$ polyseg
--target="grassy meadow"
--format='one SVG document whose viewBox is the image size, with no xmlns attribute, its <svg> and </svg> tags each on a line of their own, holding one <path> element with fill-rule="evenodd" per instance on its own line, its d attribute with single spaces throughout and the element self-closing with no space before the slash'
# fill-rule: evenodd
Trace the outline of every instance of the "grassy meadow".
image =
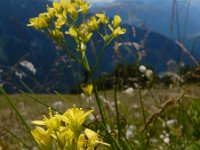
<svg viewBox="0 0 200 150">
<path fill-rule="evenodd" d="M 200 111 L 200 96 L 199 87 L 194 85 L 187 85 L 179 87 L 167 88 L 160 87 L 149 89 L 142 89 L 141 93 L 144 104 L 145 117 L 146 121 L 146 128 L 144 123 L 140 100 L 140 93 L 138 89 L 131 90 L 131 92 L 123 91 L 118 92 L 117 95 L 120 116 L 121 126 L 126 138 L 130 141 L 131 148 L 136 149 L 189 149 L 196 150 L 199 146 L 198 136 L 199 138 L 198 118 Z M 71 108 L 73 104 L 86 110 L 90 108 L 95 109 L 93 118 L 90 116 L 85 125 L 91 128 L 97 127 L 97 118 L 100 118 L 98 111 L 93 94 L 90 98 L 90 103 L 88 106 L 88 96 L 81 94 L 72 95 L 40 94 L 14 94 L 9 96 L 18 108 L 31 127 L 34 127 L 31 123 L 32 120 L 41 119 L 43 115 L 48 115 L 48 106 L 44 106 L 44 105 L 35 101 L 34 98 L 36 98 L 41 102 L 55 109 L 60 112 L 63 112 L 67 109 Z M 31 145 L 32 143 L 30 136 L 25 130 L 23 124 L 16 114 L 11 108 L 4 97 L 0 96 L 0 125 L 1 147 L 4 149 L 21 149 L 25 146 L 12 134 L 15 134 L 26 143 Z M 109 122 L 112 122 L 113 127 L 112 132 L 115 133 L 117 122 L 116 123 L 115 113 L 114 100 L 115 98 L 113 90 L 100 92 L 100 96 L 103 101 L 103 104 L 110 118 Z M 146 131 L 148 132 L 148 137 L 145 137 Z M 197 118 L 193 120 L 195 114 Z M 194 112 L 191 114 L 192 108 Z"/>
</svg>

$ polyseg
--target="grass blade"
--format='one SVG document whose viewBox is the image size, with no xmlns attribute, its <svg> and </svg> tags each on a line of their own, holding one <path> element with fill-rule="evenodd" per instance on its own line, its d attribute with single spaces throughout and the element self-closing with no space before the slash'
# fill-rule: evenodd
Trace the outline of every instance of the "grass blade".
<svg viewBox="0 0 200 150">
<path fill-rule="evenodd" d="M 29 89 L 29 86 L 25 83 L 22 81 L 21 80 L 22 85 L 27 89 L 29 93 L 33 94 L 31 95 L 26 93 L 20 90 L 19 91 L 26 96 L 32 99 L 40 104 L 41 104 L 46 107 L 49 108 L 47 107 L 51 107 L 51 109 L 59 113 L 62 113 L 60 112 L 54 108 L 47 104 L 41 101 L 39 97 L 38 99 L 38 96 L 35 94 L 34 93 L 30 87 Z"/>
<path fill-rule="evenodd" d="M 21 93 L 30 98 L 42 105 L 48 108 L 51 107 L 51 109 L 61 114 L 62 113 L 51 106 L 43 102 L 37 98 L 33 95 L 28 94 L 22 91 L 20 91 Z"/>
<path fill-rule="evenodd" d="M 7 128 L 5 128 L 6 131 L 12 135 L 10 136 L 12 136 L 24 145 L 24 147 L 28 148 L 26 149 L 31 149 L 31 147 L 27 145 L 27 144 L 22 141 L 24 140 L 22 140 L 18 137 L 10 130 Z"/>
<path fill-rule="evenodd" d="M 25 119 L 20 112 L 16 106 L 9 97 L 6 92 L 3 88 L 4 87 L 0 86 L 0 91 L 5 98 L 8 102 L 11 107 L 15 112 L 16 114 L 19 118 L 27 130 L 32 137 L 31 133 L 31 130 Z"/>
</svg>

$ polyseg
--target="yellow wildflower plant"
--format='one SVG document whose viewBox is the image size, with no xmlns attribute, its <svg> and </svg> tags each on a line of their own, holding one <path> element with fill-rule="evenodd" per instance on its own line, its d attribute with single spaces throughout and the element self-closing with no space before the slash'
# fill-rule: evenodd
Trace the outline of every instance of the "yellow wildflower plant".
<svg viewBox="0 0 200 150">
<path fill-rule="evenodd" d="M 82 88 L 83 92 L 87 95 L 91 95 L 93 91 L 93 85 L 91 84 L 90 84 L 86 85 L 86 86 Z"/>
<path fill-rule="evenodd" d="M 39 14 L 38 17 L 30 18 L 29 23 L 27 26 L 31 26 L 47 34 L 72 57 L 83 66 L 90 76 L 90 79 L 92 79 L 92 72 L 96 69 L 91 67 L 90 66 L 87 57 L 86 52 L 88 43 L 91 39 L 95 32 L 102 37 L 105 43 L 100 51 L 99 56 L 102 54 L 105 49 L 105 47 L 111 43 L 113 39 L 126 32 L 126 30 L 120 27 L 121 20 L 120 16 L 116 15 L 111 23 L 109 23 L 109 18 L 103 13 L 98 13 L 92 16 L 88 19 L 86 18 L 90 7 L 86 0 L 53 0 L 52 5 L 47 7 L 46 12 Z M 100 144 L 108 146 L 110 145 L 102 142 L 99 138 L 99 134 L 89 129 L 84 129 L 83 124 L 87 118 L 94 110 L 90 110 L 85 112 L 80 108 L 76 108 L 75 106 L 72 108 L 67 110 L 64 114 L 52 113 L 51 109 L 49 109 L 49 117 L 44 116 L 42 120 L 38 120 L 31 122 L 37 126 L 43 126 L 41 127 L 36 127 L 36 129 L 31 132 L 40 149 L 43 150 L 49 150 L 52 148 L 57 150 L 61 150 L 63 149 L 67 150 L 71 149 L 86 150 L 91 150 L 95 149 Z M 83 92 L 89 96 L 92 95 L 93 89 L 93 84 L 89 84 L 82 88 Z M 99 100 L 98 105 L 102 118 L 103 122 L 105 121 L 103 115 L 103 106 Z M 71 37 L 74 41 L 70 43 L 71 40 L 67 41 L 64 37 Z M 101 33 L 100 27 L 103 25 L 104 32 Z M 76 42 L 76 46 L 70 44 Z M 111 29 L 107 33 L 107 28 Z M 77 17 L 82 16 L 79 18 Z"/>
<path fill-rule="evenodd" d="M 85 150 L 93 150 L 97 146 L 100 144 L 107 146 L 109 146 L 109 144 L 103 142 L 99 139 L 99 135 L 96 132 L 86 128 L 85 131 L 83 125 L 83 124 L 88 116 L 90 114 L 94 111 L 92 110 L 88 110 L 90 111 L 84 112 L 81 108 L 77 108 L 74 106 L 73 108 L 69 109 L 63 114 L 57 114 L 59 113 L 53 114 L 50 107 L 49 110 L 49 117 L 48 119 L 45 115 L 43 119 L 44 120 L 37 120 L 32 122 L 32 123 L 40 126 L 44 126 L 44 128 L 40 127 L 37 127 L 31 132 L 40 150 L 52 150 L 52 148 L 59 150 L 66 149 L 66 150 L 70 149 Z"/>
<path fill-rule="evenodd" d="M 27 26 L 32 26 L 37 29 L 48 33 L 55 41 L 60 42 L 64 40 L 64 33 L 72 37 L 75 41 L 77 45 L 78 46 L 74 46 L 76 49 L 80 54 L 81 55 L 85 52 L 87 48 L 87 44 L 90 40 L 94 32 L 97 31 L 104 40 L 105 42 L 109 42 L 114 38 L 126 32 L 125 29 L 121 29 L 120 25 L 121 19 L 117 14 L 112 22 L 112 27 L 109 23 L 109 18 L 103 13 L 98 13 L 93 16 L 88 20 L 85 20 L 85 17 L 82 18 L 81 24 L 77 24 L 77 19 L 80 12 L 84 16 L 86 16 L 88 12 L 90 7 L 86 0 L 71 0 L 67 1 L 65 0 L 61 0 L 59 1 L 53 1 L 51 7 L 47 5 L 47 12 L 41 13 L 38 17 L 32 18 L 28 21 L 30 22 Z M 99 27 L 100 23 L 101 23 L 107 26 L 111 29 L 112 33 L 111 35 L 107 35 L 106 30 L 105 31 L 104 35 L 99 32 Z M 87 58 L 79 57 L 82 59 L 86 59 Z M 85 65 L 88 63 L 83 63 L 81 64 Z M 62 45 L 66 45 L 67 42 L 66 43 Z M 88 68 L 88 66 L 86 67 L 84 68 Z"/>
</svg>

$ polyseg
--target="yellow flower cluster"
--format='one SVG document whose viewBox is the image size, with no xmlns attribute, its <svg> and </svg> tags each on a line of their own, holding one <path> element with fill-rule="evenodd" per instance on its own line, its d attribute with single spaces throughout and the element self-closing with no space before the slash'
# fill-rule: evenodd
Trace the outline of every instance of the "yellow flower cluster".
<svg viewBox="0 0 200 150">
<path fill-rule="evenodd" d="M 121 19 L 118 15 L 114 17 L 114 19 L 110 25 L 109 22 L 109 18 L 104 14 L 97 14 L 93 16 L 92 16 L 87 20 L 85 20 L 85 18 L 88 13 L 90 7 L 86 0 L 62 0 L 58 1 L 53 1 L 51 7 L 47 6 L 47 12 L 41 13 L 38 17 L 32 18 L 28 21 L 31 23 L 27 26 L 32 26 L 37 29 L 46 32 L 55 40 L 59 42 L 63 41 L 64 39 L 64 34 L 69 35 L 76 41 L 77 45 L 77 46 L 76 50 L 81 53 L 85 52 L 87 43 L 91 38 L 93 34 L 94 31 L 99 31 L 100 25 L 102 24 L 106 26 L 110 29 L 112 33 L 109 36 L 107 32 L 104 35 L 100 33 L 101 37 L 106 41 L 111 40 L 126 32 L 126 30 L 121 28 L 120 25 Z M 80 21 L 78 21 L 78 18 L 83 19 Z"/>
<path fill-rule="evenodd" d="M 92 110 L 85 112 L 81 109 L 77 108 L 74 106 L 73 108 L 69 109 L 62 115 L 61 115 L 57 113 L 53 116 L 51 109 L 49 109 L 49 118 L 45 117 L 44 118 L 43 120 L 38 120 L 31 122 L 34 124 L 38 125 L 45 126 L 45 128 L 40 127 L 36 127 L 36 129 L 32 131 L 32 134 L 40 149 L 43 150 L 50 150 L 54 149 L 59 150 L 74 150 L 72 149 L 81 150 L 92 150 L 100 144 L 107 146 L 109 146 L 109 144 L 102 142 L 99 138 L 99 134 L 87 128 L 84 129 L 84 132 L 82 132 L 83 126 L 82 126 L 84 122 L 88 116 L 90 114 L 94 111 Z"/>
</svg>

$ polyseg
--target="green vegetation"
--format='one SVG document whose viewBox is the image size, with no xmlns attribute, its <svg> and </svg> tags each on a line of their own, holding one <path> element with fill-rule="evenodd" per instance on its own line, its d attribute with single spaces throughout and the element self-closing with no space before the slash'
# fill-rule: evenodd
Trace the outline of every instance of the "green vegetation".
<svg viewBox="0 0 200 150">
<path fill-rule="evenodd" d="M 150 149 L 160 148 L 167 149 L 180 149 L 185 148 L 190 149 L 194 147 L 199 148 L 198 138 L 199 136 L 199 112 L 200 114 L 199 105 L 200 96 L 198 86 L 190 85 L 186 85 L 182 87 L 176 87 L 171 89 L 167 88 L 159 87 L 151 89 L 142 89 L 142 95 L 144 102 L 144 107 L 146 118 L 148 125 L 147 130 L 150 135 L 148 139 Z M 144 130 L 145 126 L 143 122 L 142 113 L 140 106 L 139 93 L 136 88 L 132 93 L 120 92 L 117 93 L 117 97 L 119 102 L 120 117 L 120 121 L 122 128 L 124 125 L 123 131 L 134 149 L 141 149 L 144 144 Z M 9 149 L 20 149 L 24 146 L 7 131 L 7 128 L 20 137 L 26 143 L 32 143 L 30 138 L 24 130 L 23 125 L 14 112 L 10 108 L 4 97 L 2 95 L 0 98 L 1 113 L 0 122 L 1 122 L 0 129 L 1 139 L 4 145 Z M 89 109 L 88 97 L 82 97 L 79 95 L 64 95 L 60 96 L 56 95 L 46 95 L 34 95 L 43 102 L 51 106 L 56 108 L 58 112 L 63 112 L 69 108 L 75 103 L 77 107 L 81 107 L 85 110 Z M 27 121 L 41 119 L 44 114 L 48 115 L 47 107 L 35 102 L 33 99 L 22 94 L 16 94 L 10 96 Z M 111 117 L 115 115 L 114 106 L 114 91 L 106 91 L 99 94 L 104 100 L 104 104 Z M 93 129 L 99 128 L 98 123 L 101 120 L 96 120 L 99 116 L 98 109 L 93 112 L 94 116 L 88 119 L 86 125 Z M 116 128 L 117 124 L 116 119 L 112 117 L 110 121 L 112 121 L 114 127 L 112 130 L 112 134 L 116 135 Z M 90 102 L 90 107 L 96 107 L 94 95 L 92 95 Z M 181 99 L 177 98 L 180 96 L 184 89 L 186 93 Z M 168 144 L 168 140 L 167 135 L 169 135 L 170 142 Z"/>
</svg>

